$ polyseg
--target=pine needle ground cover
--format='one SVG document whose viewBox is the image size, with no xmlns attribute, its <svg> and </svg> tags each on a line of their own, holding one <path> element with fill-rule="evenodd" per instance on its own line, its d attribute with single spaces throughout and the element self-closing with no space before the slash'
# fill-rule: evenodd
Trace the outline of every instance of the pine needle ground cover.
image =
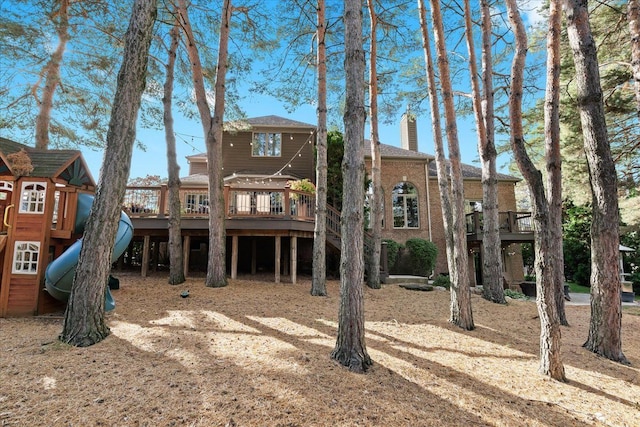
<svg viewBox="0 0 640 427">
<path fill-rule="evenodd" d="M 118 308 L 107 316 L 112 333 L 105 341 L 88 348 L 71 348 L 55 340 L 61 329 L 61 319 L 55 316 L 19 319 L 0 319 L 0 426 L 179 426 L 436 426 L 481 425 L 508 426 L 635 426 L 640 418 L 640 317 L 632 310 L 623 310 L 623 349 L 632 366 L 619 366 L 582 349 L 588 330 L 589 306 L 566 306 L 571 326 L 562 329 L 564 363 L 570 382 L 562 385 L 537 374 L 539 321 L 534 301 L 511 300 L 507 306 L 491 304 L 476 295 L 472 297 L 476 331 L 466 332 L 448 324 L 449 295 L 446 291 L 415 292 L 390 284 L 377 291 L 365 288 L 366 344 L 374 364 L 366 375 L 351 374 L 328 357 L 335 343 L 339 297 L 339 282 L 328 282 L 328 297 L 311 297 L 308 279 L 295 284 L 233 279 L 226 288 L 205 288 L 202 278 L 195 278 L 180 286 L 168 286 L 165 275 L 142 278 L 134 274 L 120 274 L 120 289 L 113 291 Z"/>
</svg>

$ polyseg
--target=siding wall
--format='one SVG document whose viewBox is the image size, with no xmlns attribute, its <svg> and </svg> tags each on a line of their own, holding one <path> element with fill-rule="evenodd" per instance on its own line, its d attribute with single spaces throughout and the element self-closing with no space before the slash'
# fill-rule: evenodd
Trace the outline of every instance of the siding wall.
<svg viewBox="0 0 640 427">
<path fill-rule="evenodd" d="M 228 176 L 234 173 L 241 174 L 259 174 L 270 175 L 275 173 L 283 167 L 282 175 L 293 175 L 300 178 L 308 178 L 315 181 L 314 158 L 315 133 L 313 137 L 309 132 L 294 131 L 296 132 L 282 132 L 281 157 L 252 157 L 252 143 L 253 132 L 239 132 L 235 134 L 225 133 L 223 140 L 224 175 Z M 257 132 L 281 133 L 277 130 L 264 130 L 256 129 Z"/>
</svg>

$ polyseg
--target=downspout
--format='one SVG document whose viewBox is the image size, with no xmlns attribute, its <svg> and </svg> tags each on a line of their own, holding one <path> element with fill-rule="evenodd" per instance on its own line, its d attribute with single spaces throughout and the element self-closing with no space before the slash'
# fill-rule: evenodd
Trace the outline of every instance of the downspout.
<svg viewBox="0 0 640 427">
<path fill-rule="evenodd" d="M 429 172 L 428 168 L 430 159 L 425 164 L 425 179 L 426 185 L 427 207 L 427 213 L 428 233 L 429 241 L 433 241 L 432 239 L 432 235 L 431 212 L 430 193 L 429 186 L 430 188 L 429 181 Z"/>
</svg>

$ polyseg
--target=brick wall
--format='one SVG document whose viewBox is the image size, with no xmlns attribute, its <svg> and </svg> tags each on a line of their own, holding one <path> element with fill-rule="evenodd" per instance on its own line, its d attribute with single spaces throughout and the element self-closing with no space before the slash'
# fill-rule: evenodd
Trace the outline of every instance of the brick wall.
<svg viewBox="0 0 640 427">
<path fill-rule="evenodd" d="M 438 249 L 438 256 L 434 273 L 443 273 L 448 271 L 446 256 L 446 251 L 440 194 L 436 177 L 430 177 L 427 182 L 425 171 L 426 160 L 422 159 L 383 159 L 382 170 L 382 183 L 385 209 L 384 214 L 383 238 L 390 238 L 402 244 L 411 238 L 417 237 L 433 241 Z M 393 214 L 391 208 L 391 196 L 393 188 L 396 184 L 403 181 L 407 181 L 414 185 L 418 192 L 420 220 L 420 226 L 416 229 L 393 229 Z M 510 245 L 504 249 L 505 276 L 510 283 L 523 280 L 522 262 L 520 245 Z M 498 185 L 499 211 L 517 210 L 514 187 L 514 183 L 502 181 Z M 482 181 L 469 179 L 464 182 L 465 192 L 465 199 L 482 200 Z M 370 162 L 367 166 L 368 174 L 370 170 Z M 473 268 L 470 273 L 473 282 Z M 431 201 L 427 207 L 427 199 Z"/>
</svg>

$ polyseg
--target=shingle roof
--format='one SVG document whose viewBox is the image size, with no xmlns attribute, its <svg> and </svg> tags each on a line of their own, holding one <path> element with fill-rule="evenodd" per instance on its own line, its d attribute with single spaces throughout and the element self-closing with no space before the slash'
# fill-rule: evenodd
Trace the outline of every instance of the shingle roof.
<svg viewBox="0 0 640 427">
<path fill-rule="evenodd" d="M 269 115 L 244 119 L 231 122 L 225 123 L 225 131 L 227 128 L 240 130 L 247 127 L 248 124 L 251 127 L 274 127 L 295 128 L 316 129 L 315 125 L 289 119 L 274 115 Z"/>
<path fill-rule="evenodd" d="M 416 159 L 426 160 L 430 160 L 434 158 L 433 156 L 427 154 L 405 149 L 402 148 L 381 143 L 380 146 L 380 152 L 381 158 Z M 371 142 L 371 141 L 365 138 L 365 146 L 369 147 Z M 370 153 L 368 150 L 365 154 L 366 159 L 371 157 Z"/>
<path fill-rule="evenodd" d="M 481 168 L 466 164 L 462 164 L 462 173 L 464 179 L 481 179 L 482 175 L 482 170 Z M 516 182 L 520 181 L 520 179 L 511 175 L 499 173 L 497 175 L 497 179 L 501 181 L 511 181 Z M 437 175 L 436 162 L 429 162 L 429 176 L 436 177 Z M 447 174 L 449 171 L 449 161 L 446 161 L 447 167 Z"/>
</svg>

